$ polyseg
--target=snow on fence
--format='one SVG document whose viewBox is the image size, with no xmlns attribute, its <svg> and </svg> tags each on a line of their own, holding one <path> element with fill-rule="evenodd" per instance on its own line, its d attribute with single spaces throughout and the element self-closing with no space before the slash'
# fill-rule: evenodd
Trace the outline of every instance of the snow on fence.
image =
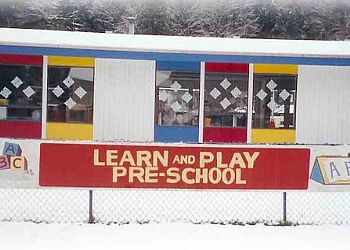
<svg viewBox="0 0 350 250">
<path fill-rule="evenodd" d="M 57 189 L 0 189 L 0 221 L 28 221 L 50 223 L 115 223 L 120 224 L 133 223 L 181 222 L 231 224 L 252 223 L 281 224 L 350 224 L 350 192 L 287 192 L 285 201 L 283 192 L 262 192 L 213 190 L 209 191 L 187 190 L 95 190 L 91 192 L 87 190 Z"/>
</svg>

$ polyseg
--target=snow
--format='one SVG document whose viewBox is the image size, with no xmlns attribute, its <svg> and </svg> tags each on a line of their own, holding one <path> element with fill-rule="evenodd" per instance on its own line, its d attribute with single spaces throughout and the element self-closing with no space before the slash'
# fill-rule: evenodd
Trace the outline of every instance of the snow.
<svg viewBox="0 0 350 250">
<path fill-rule="evenodd" d="M 346 41 L 316 41 L 300 40 L 252 39 L 220 38 L 187 37 L 173 36 L 136 35 L 120 34 L 112 34 L 81 32 L 58 31 L 38 30 L 4 28 L 0 28 L 0 45 L 8 45 L 31 46 L 59 48 L 72 48 L 105 50 L 126 51 L 152 52 L 165 53 L 193 53 L 213 55 L 249 55 L 272 56 L 291 56 L 314 57 L 334 57 L 345 58 L 350 57 L 350 43 Z"/>
<path fill-rule="evenodd" d="M 350 226 L 337 226 L 333 225 L 317 226 L 292 226 L 284 227 L 257 225 L 242 226 L 232 225 L 215 225 L 211 224 L 199 225 L 182 223 L 162 224 L 146 224 L 110 225 L 88 224 L 45 224 L 23 223 L 0 223 L 0 249 L 5 250 L 26 249 L 30 250 L 65 249 L 85 249 L 121 249 L 125 247 L 129 249 L 203 249 L 267 249 L 271 250 L 306 249 L 350 249 L 348 235 L 350 231 Z"/>
</svg>

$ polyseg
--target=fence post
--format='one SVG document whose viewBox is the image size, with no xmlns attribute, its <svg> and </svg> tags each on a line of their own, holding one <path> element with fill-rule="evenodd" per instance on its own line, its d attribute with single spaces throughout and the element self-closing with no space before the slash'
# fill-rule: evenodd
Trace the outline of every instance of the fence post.
<svg viewBox="0 0 350 250">
<path fill-rule="evenodd" d="M 286 224 L 287 222 L 287 193 L 285 192 L 283 192 L 283 224 Z"/>
<path fill-rule="evenodd" d="M 88 223 L 94 223 L 93 208 L 93 190 L 89 190 L 89 216 Z"/>
</svg>

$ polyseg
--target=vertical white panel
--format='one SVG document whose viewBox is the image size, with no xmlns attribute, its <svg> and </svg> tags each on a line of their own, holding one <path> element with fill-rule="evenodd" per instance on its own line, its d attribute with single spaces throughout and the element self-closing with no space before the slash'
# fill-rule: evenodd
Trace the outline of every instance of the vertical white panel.
<svg viewBox="0 0 350 250">
<path fill-rule="evenodd" d="M 46 139 L 46 133 L 47 113 L 47 95 L 48 87 L 47 89 L 48 83 L 48 56 L 43 56 L 43 62 L 42 81 L 42 107 L 41 116 L 42 122 L 41 120 L 42 125 L 41 132 L 41 137 L 42 139 Z"/>
<path fill-rule="evenodd" d="M 94 140 L 112 140 L 135 141 L 154 141 L 154 135 L 155 79 L 155 61 L 105 59 L 104 59 L 96 59 L 95 68 L 95 90 L 94 113 Z"/>
<path fill-rule="evenodd" d="M 204 120 L 204 108 L 205 90 L 205 62 L 201 62 L 200 71 L 200 96 L 199 115 L 199 143 L 203 143 L 203 138 Z"/>
<path fill-rule="evenodd" d="M 350 125 L 350 67 L 320 66 L 299 66 L 297 89 L 297 111 L 296 113 L 297 143 L 306 143 L 319 144 L 328 143 L 341 144 L 350 143 L 350 135 L 349 131 Z"/>
<path fill-rule="evenodd" d="M 253 70 L 254 66 L 253 64 L 249 64 L 249 71 L 248 90 L 248 103 L 247 110 L 248 108 L 247 123 L 247 142 L 250 143 L 251 143 L 252 128 L 252 122 L 253 104 L 253 86 L 254 82 L 253 81 L 254 75 Z"/>
</svg>

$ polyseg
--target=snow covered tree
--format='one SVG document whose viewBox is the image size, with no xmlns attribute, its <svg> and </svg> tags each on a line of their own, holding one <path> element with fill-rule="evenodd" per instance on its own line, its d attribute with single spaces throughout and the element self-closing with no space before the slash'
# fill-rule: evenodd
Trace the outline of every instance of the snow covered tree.
<svg viewBox="0 0 350 250">
<path fill-rule="evenodd" d="M 24 20 L 23 19 L 23 12 L 25 8 L 25 4 L 22 2 L 18 0 L 10 1 L 11 0 L 6 1 L 6 0 L 0 2 L 0 26 L 3 27 L 21 27 L 22 24 Z"/>
<path fill-rule="evenodd" d="M 169 29 L 168 24 L 168 11 L 166 2 L 162 0 L 150 0 L 141 2 L 140 7 L 136 10 L 137 20 L 137 24 L 136 29 L 137 33 L 142 34 L 152 34 L 156 35 L 161 34 L 163 35 L 168 34 Z"/>
<path fill-rule="evenodd" d="M 242 37 L 256 37 L 259 29 L 258 19 L 255 13 L 254 8 L 254 1 L 246 0 L 237 0 L 233 1 L 227 1 L 226 8 L 224 5 L 224 13 L 223 17 L 221 21 L 224 27 L 225 37 L 237 36 Z"/>
<path fill-rule="evenodd" d="M 58 0 L 56 4 L 53 6 L 56 11 L 57 15 L 55 21 L 59 29 L 74 31 L 90 31 L 94 29 L 94 25 L 91 17 L 92 15 L 92 0 Z"/>
<path fill-rule="evenodd" d="M 99 32 L 112 31 L 118 33 L 127 33 L 127 17 L 131 16 L 136 17 L 136 33 L 143 34 L 156 34 L 190 36 L 234 37 L 232 36 L 266 38 L 337 40 L 350 39 L 350 1 L 346 0 L 158 0 L 50 0 L 2 0 L 0 4 L 0 26 L 25 28 Z"/>
<path fill-rule="evenodd" d="M 95 31 L 99 32 L 112 31 L 116 33 L 126 33 L 127 29 L 127 26 L 125 18 L 129 15 L 128 10 L 128 4 L 127 0 L 109 0 L 101 1 L 95 0 L 92 8 L 91 17 Z"/>
<path fill-rule="evenodd" d="M 346 2 L 333 6 L 332 16 L 330 16 L 330 21 L 333 25 L 329 28 L 328 35 L 328 39 L 333 40 L 341 40 L 350 39 L 350 3 L 344 3 Z"/>
<path fill-rule="evenodd" d="M 56 2 L 51 2 L 43 0 L 31 0 L 24 2 L 25 8 L 23 12 L 23 22 L 21 27 L 24 28 L 39 29 L 43 27 L 46 29 L 58 29 L 57 24 L 57 14 L 54 7 L 56 4 Z"/>
<path fill-rule="evenodd" d="M 169 19 L 168 20 L 169 24 L 168 27 L 170 35 L 191 36 L 199 36 L 203 34 L 202 25 L 202 18 L 204 18 L 200 16 L 199 0 L 181 0 L 170 3 L 168 10 Z"/>
</svg>

